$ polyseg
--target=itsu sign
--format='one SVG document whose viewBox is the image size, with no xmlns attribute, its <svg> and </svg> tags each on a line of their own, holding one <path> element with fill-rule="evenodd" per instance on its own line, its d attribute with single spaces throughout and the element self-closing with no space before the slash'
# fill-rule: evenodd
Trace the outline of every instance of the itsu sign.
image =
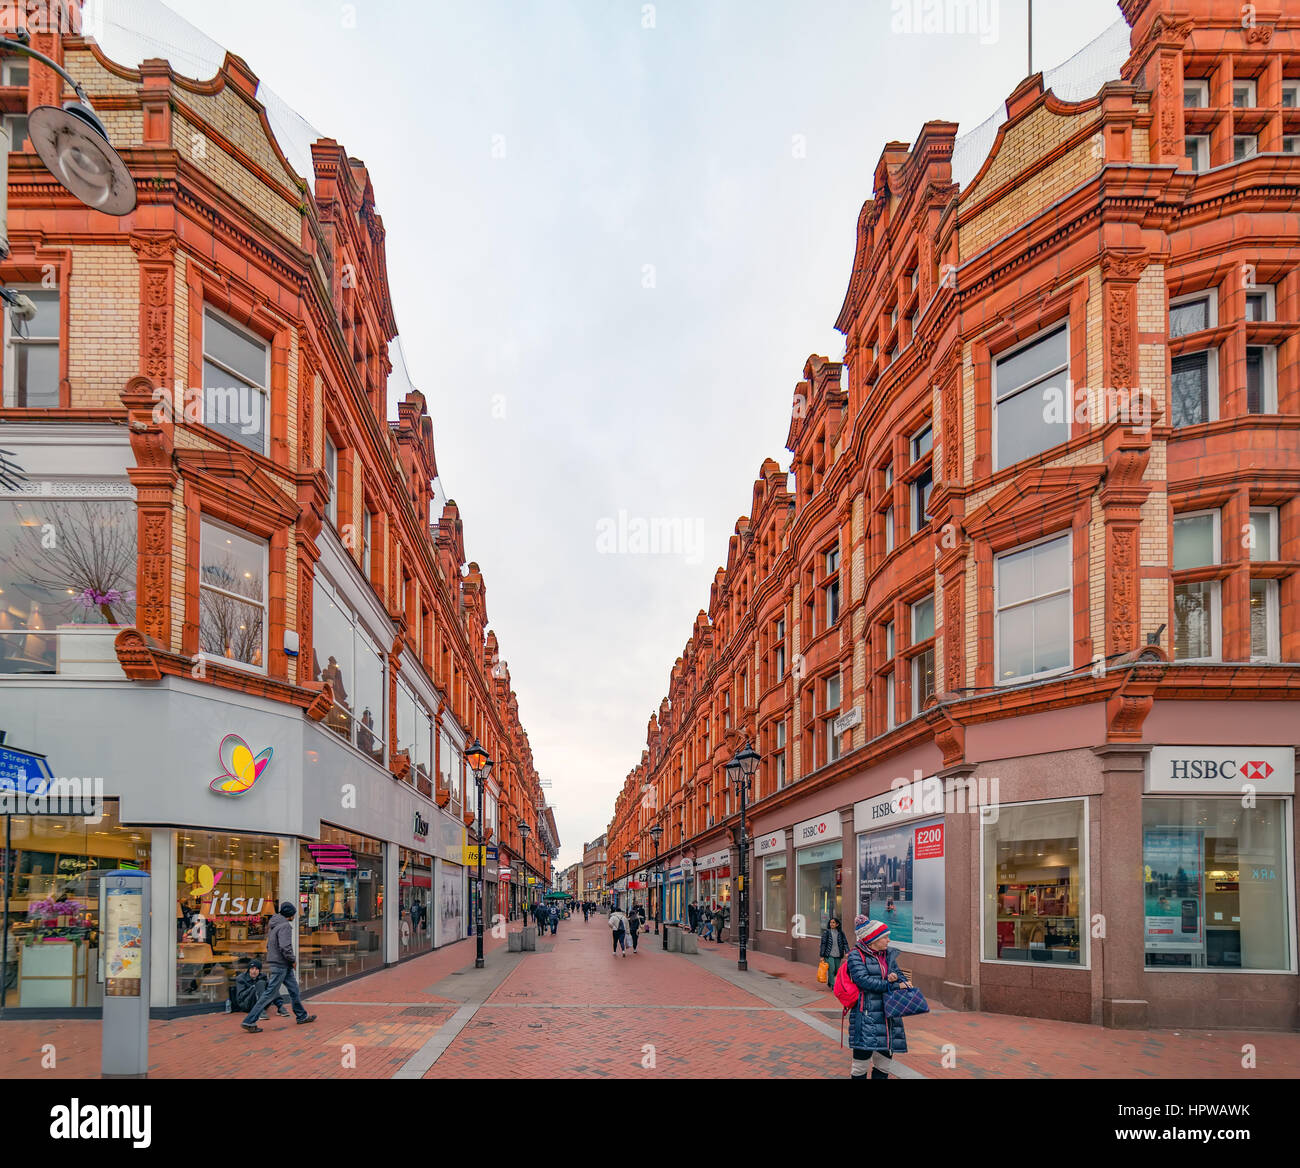
<svg viewBox="0 0 1300 1168">
<path fill-rule="evenodd" d="M 1153 747 L 1147 758 L 1146 789 L 1149 793 L 1189 793 L 1240 794 L 1248 785 L 1259 795 L 1287 795 L 1295 793 L 1295 751 L 1293 747 L 1208 746 Z"/>
</svg>

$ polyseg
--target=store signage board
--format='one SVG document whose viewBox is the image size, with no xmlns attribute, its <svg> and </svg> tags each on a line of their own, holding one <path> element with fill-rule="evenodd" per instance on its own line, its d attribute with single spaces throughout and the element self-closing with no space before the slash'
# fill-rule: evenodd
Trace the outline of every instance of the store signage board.
<svg viewBox="0 0 1300 1168">
<path fill-rule="evenodd" d="M 1146 793 L 1209 794 L 1240 795 L 1247 786 L 1252 787 L 1257 796 L 1290 795 L 1295 793 L 1295 751 L 1293 747 L 1261 747 L 1248 746 L 1195 746 L 1153 747 L 1148 755 L 1146 765 Z"/>
<path fill-rule="evenodd" d="M 786 837 L 785 830 L 766 834 L 755 838 L 755 855 L 761 856 L 780 851 L 784 851 L 786 847 Z"/>
<path fill-rule="evenodd" d="M 857 833 L 887 827 L 897 822 L 923 815 L 943 815 L 945 810 L 943 782 L 936 778 L 929 778 L 894 788 L 879 796 L 854 804 L 854 828 Z"/>
<path fill-rule="evenodd" d="M 838 811 L 834 811 L 820 818 L 806 821 L 795 826 L 793 830 L 794 844 L 796 848 L 812 845 L 831 840 L 840 839 L 842 835 L 842 824 Z"/>
</svg>

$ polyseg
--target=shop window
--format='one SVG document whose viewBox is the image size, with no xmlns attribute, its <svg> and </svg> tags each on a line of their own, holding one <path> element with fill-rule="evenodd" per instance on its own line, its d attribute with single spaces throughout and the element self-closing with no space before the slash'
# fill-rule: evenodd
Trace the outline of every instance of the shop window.
<svg viewBox="0 0 1300 1168">
<path fill-rule="evenodd" d="M 267 543 L 214 520 L 203 518 L 201 525 L 199 578 L 199 644 L 202 655 L 259 669 L 265 668 Z"/>
<path fill-rule="evenodd" d="M 1253 80 L 1240 80 L 1233 83 L 1233 107 L 1237 109 L 1254 109 L 1257 105 L 1257 83 Z"/>
<path fill-rule="evenodd" d="M 36 311 L 34 319 L 25 325 L 21 334 L 15 330 L 9 312 L 3 313 L 5 341 L 4 405 L 15 408 L 57 408 L 60 404 L 60 374 L 61 318 L 60 295 L 57 290 L 15 286 L 10 289 L 31 299 Z"/>
<path fill-rule="evenodd" d="M 1280 660 L 1279 588 L 1278 581 L 1270 579 L 1252 579 L 1250 583 L 1249 607 L 1251 640 L 1251 661 L 1256 662 L 1276 662 Z"/>
<path fill-rule="evenodd" d="M 268 921 L 280 905 L 280 841 L 274 837 L 184 830 L 178 834 L 176 876 L 176 1004 L 225 1002 L 238 974 L 247 968 L 249 957 L 265 958 Z"/>
<path fill-rule="evenodd" d="M 132 499 L 0 499 L 0 674 L 119 674 L 112 640 L 118 629 L 134 625 L 137 543 L 137 511 Z"/>
<path fill-rule="evenodd" d="M 1181 297 L 1171 301 L 1169 312 L 1169 333 L 1171 340 L 1215 327 L 1217 323 L 1217 299 L 1213 292 L 1202 292 L 1194 295 Z"/>
<path fill-rule="evenodd" d="M 788 921 L 788 895 L 787 858 L 785 854 L 766 856 L 762 862 L 762 930 L 785 933 Z"/>
<path fill-rule="evenodd" d="M 313 680 L 331 683 L 335 703 L 323 721 L 326 727 L 353 744 L 380 764 L 384 765 L 385 687 L 385 656 L 360 625 L 356 617 L 319 572 L 314 581 L 313 610 Z"/>
<path fill-rule="evenodd" d="M 1279 558 L 1278 545 L 1278 508 L 1273 508 L 1251 509 L 1249 521 L 1250 559 L 1256 562 L 1266 562 L 1275 561 Z"/>
<path fill-rule="evenodd" d="M 1276 291 L 1273 286 L 1257 286 L 1247 291 L 1246 300 L 1246 322 L 1269 322 L 1276 319 L 1275 313 Z"/>
<path fill-rule="evenodd" d="M 1272 346 L 1248 346 L 1246 350 L 1246 409 L 1249 414 L 1269 414 L 1277 412 L 1277 349 Z"/>
<path fill-rule="evenodd" d="M 983 913 L 983 957 L 984 961 L 1036 962 L 1073 966 L 1087 963 L 1086 861 L 1085 857 L 1086 817 L 1084 800 L 1001 806 L 997 821 L 982 823 Z"/>
<path fill-rule="evenodd" d="M 402 957 L 430 950 L 433 946 L 432 910 L 433 906 L 433 863 L 431 857 L 402 847 L 399 852 L 399 893 L 398 912 L 399 952 Z"/>
<path fill-rule="evenodd" d="M 1234 163 L 1255 157 L 1258 153 L 1258 135 L 1233 135 L 1233 153 Z"/>
<path fill-rule="evenodd" d="M 1066 441 L 1069 437 L 1068 410 L 1051 410 L 1047 408 L 1054 397 L 1065 402 L 1069 352 L 1067 326 L 1062 325 L 1000 357 L 995 361 L 994 392 L 994 438 L 996 466 L 1000 470 Z"/>
<path fill-rule="evenodd" d="M 946 941 L 945 890 L 945 829 L 942 817 L 885 828 L 857 835 L 858 913 L 890 924 L 890 943 L 906 950 L 944 954 Z"/>
<path fill-rule="evenodd" d="M 1171 425 L 1176 428 L 1200 424 L 1216 420 L 1218 416 L 1217 373 L 1217 350 L 1209 350 L 1175 357 L 1171 364 Z"/>
<path fill-rule="evenodd" d="M 268 342 L 245 329 L 211 307 L 204 311 L 203 346 L 203 377 L 204 423 L 208 427 L 260 454 L 268 453 L 270 412 L 269 403 L 270 346 Z"/>
<path fill-rule="evenodd" d="M 1150 969 L 1229 969 L 1290 972 L 1293 912 L 1289 902 L 1287 823 L 1290 817 L 1289 800 L 1264 798 L 1244 809 L 1239 798 L 1186 798 L 1148 797 L 1143 799 L 1143 873 L 1145 964 Z"/>
<path fill-rule="evenodd" d="M 809 936 L 818 937 L 832 916 L 842 921 L 842 843 L 838 841 L 798 850 L 795 854 L 796 867 L 797 902 L 795 911 L 803 916 L 805 930 Z"/>
<path fill-rule="evenodd" d="M 1071 538 L 1067 535 L 1001 555 L 995 565 L 996 676 L 1001 684 L 1069 669 L 1072 639 L 1071 564 Z"/>
<path fill-rule="evenodd" d="M 1174 629 L 1173 644 L 1175 661 L 1216 660 L 1220 654 L 1220 584 L 1218 580 L 1179 581 L 1174 579 Z M 1174 517 L 1173 530 L 1173 568 L 1175 572 L 1218 564 L 1220 560 L 1219 511 L 1208 511 Z"/>
<path fill-rule="evenodd" d="M 299 976 L 306 989 L 384 965 L 384 845 L 377 840 L 322 824 L 320 840 L 301 844 L 299 860 Z"/>
<path fill-rule="evenodd" d="M 1201 80 L 1189 79 L 1184 82 L 1184 108 L 1191 109 L 1208 108 L 1210 100 L 1209 80 Z"/>
<path fill-rule="evenodd" d="M 85 816 L 7 816 L 10 831 L 8 881 L 0 891 L 0 905 L 9 926 L 4 967 L 0 971 L 6 1009 L 46 1009 L 100 1006 L 102 1002 L 102 984 L 96 975 L 100 951 L 99 878 L 105 872 L 123 868 L 151 869 L 150 831 L 121 825 L 117 800 L 104 800 L 101 820 L 91 823 Z"/>
<path fill-rule="evenodd" d="M 1210 169 L 1210 139 L 1208 135 L 1188 135 L 1185 139 L 1185 155 L 1189 160 L 1192 171 L 1202 173 Z"/>
</svg>

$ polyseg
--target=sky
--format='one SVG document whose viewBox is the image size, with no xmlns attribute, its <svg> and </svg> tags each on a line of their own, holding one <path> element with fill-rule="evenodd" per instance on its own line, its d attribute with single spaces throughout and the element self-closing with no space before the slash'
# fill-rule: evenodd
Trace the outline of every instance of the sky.
<svg viewBox="0 0 1300 1168">
<path fill-rule="evenodd" d="M 484 570 L 488 609 L 561 834 L 560 867 L 580 859 L 582 844 L 603 833 L 687 638 L 766 456 L 786 467 L 790 398 L 810 353 L 840 359 L 844 340 L 833 328 L 852 268 L 855 223 L 885 142 L 913 141 L 926 119 L 953 120 L 966 131 L 990 116 L 1027 72 L 1026 0 L 977 0 L 978 27 L 934 30 L 935 0 L 428 0 L 167 0 L 172 10 L 239 55 L 276 94 L 368 166 L 387 233 L 389 278 L 411 380 L 428 398 L 442 487 L 461 509 L 467 556 Z M 1115 0 L 1039 1 L 1035 13 L 1035 68 L 1058 65 L 1120 17 Z M 637 528 L 655 521 L 663 539 L 637 542 Z"/>
</svg>

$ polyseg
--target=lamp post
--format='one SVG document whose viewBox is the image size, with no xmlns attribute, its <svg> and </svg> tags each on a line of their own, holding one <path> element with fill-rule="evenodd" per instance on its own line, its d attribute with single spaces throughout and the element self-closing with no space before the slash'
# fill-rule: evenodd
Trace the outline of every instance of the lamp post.
<svg viewBox="0 0 1300 1168">
<path fill-rule="evenodd" d="M 628 850 L 623 853 L 625 868 L 625 880 L 627 896 L 627 902 L 624 908 L 626 909 L 631 907 L 631 869 L 632 852 Z"/>
<path fill-rule="evenodd" d="M 735 785 L 740 801 L 741 813 L 739 851 L 740 855 L 739 876 L 739 949 L 738 970 L 747 971 L 747 950 L 749 919 L 749 893 L 747 875 L 748 860 L 747 817 L 747 801 L 751 783 L 761 758 L 746 741 L 743 747 L 725 766 L 728 776 Z"/>
<path fill-rule="evenodd" d="M 475 968 L 484 968 L 483 940 L 484 936 L 483 922 L 485 897 L 484 878 L 485 842 L 484 802 L 486 781 L 494 762 L 477 739 L 464 756 L 471 769 L 477 790 L 478 804 L 478 865 L 478 884 Z"/>
<path fill-rule="evenodd" d="M 663 828 L 657 824 L 648 829 L 655 848 L 654 871 L 656 880 L 659 884 L 659 896 L 658 911 L 654 913 L 655 927 L 655 935 L 659 935 L 661 918 L 663 910 L 663 893 L 662 882 L 658 880 L 659 842 L 663 832 Z"/>
<path fill-rule="evenodd" d="M 521 837 L 522 845 L 521 894 L 524 904 L 524 919 L 526 928 L 527 914 L 527 863 L 526 859 L 527 839 L 530 832 L 530 827 L 526 820 L 521 817 L 517 825 Z"/>
</svg>

